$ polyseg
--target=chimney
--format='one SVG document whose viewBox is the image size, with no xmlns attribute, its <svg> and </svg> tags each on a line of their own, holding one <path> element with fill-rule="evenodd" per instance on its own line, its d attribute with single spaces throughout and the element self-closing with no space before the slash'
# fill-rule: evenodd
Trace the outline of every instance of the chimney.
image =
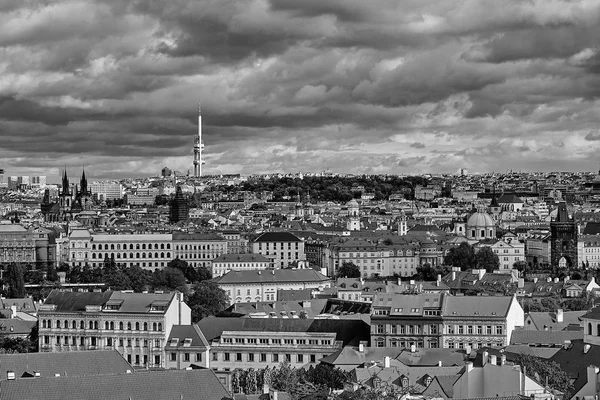
<svg viewBox="0 0 600 400">
<path fill-rule="evenodd" d="M 9 318 L 15 318 L 17 313 L 17 307 L 16 305 L 12 305 L 11 308 L 11 317 Z"/>
<path fill-rule="evenodd" d="M 415 353 L 416 351 L 416 346 L 415 344 L 411 344 L 411 345 L 410 349 L 411 353 Z"/>
<path fill-rule="evenodd" d="M 563 345 L 563 349 L 567 350 L 569 349 L 571 345 L 571 341 L 569 340 L 564 340 Z"/>
<path fill-rule="evenodd" d="M 14 371 L 7 371 L 7 380 L 15 380 L 16 376 Z"/>
<path fill-rule="evenodd" d="M 400 286 L 401 286 L 401 279 L 399 276 L 397 279 L 397 285 Z"/>
<path fill-rule="evenodd" d="M 534 277 L 533 279 L 533 283 L 536 284 L 538 281 L 538 277 Z"/>
<path fill-rule="evenodd" d="M 548 283 L 552 282 L 552 278 L 551 277 L 547 277 L 546 282 Z"/>
<path fill-rule="evenodd" d="M 482 365 L 484 365 L 488 362 L 488 358 L 489 354 L 487 351 L 483 351 L 482 354 Z"/>
<path fill-rule="evenodd" d="M 555 284 L 559 282 L 559 278 L 557 276 L 556 278 L 555 276 L 554 281 Z"/>
<path fill-rule="evenodd" d="M 390 358 L 389 356 L 385 356 L 384 359 L 384 368 L 390 368 Z"/>
<path fill-rule="evenodd" d="M 493 365 L 497 365 L 497 356 L 495 355 L 490 355 L 489 358 L 489 363 Z"/>
<path fill-rule="evenodd" d="M 415 285 L 415 280 L 411 280 L 409 281 L 410 285 Z"/>
<path fill-rule="evenodd" d="M 486 272 L 486 270 L 484 269 L 479 269 L 478 272 L 478 280 L 481 280 L 485 274 Z"/>
<path fill-rule="evenodd" d="M 441 360 L 439 360 L 438 363 L 438 367 L 442 367 L 443 364 Z"/>
<path fill-rule="evenodd" d="M 466 355 L 470 355 L 471 351 L 472 350 L 470 345 L 465 345 L 465 351 Z"/>
<path fill-rule="evenodd" d="M 359 344 L 359 349 L 358 349 L 360 353 L 363 353 L 364 351 L 364 344 L 362 343 Z"/>
<path fill-rule="evenodd" d="M 500 365 L 503 366 L 506 364 L 506 355 L 504 354 L 502 354 L 500 358 Z"/>
<path fill-rule="evenodd" d="M 558 323 L 562 323 L 564 320 L 564 316 L 563 309 L 558 309 L 556 313 L 556 319 Z"/>
<path fill-rule="evenodd" d="M 452 271 L 452 281 L 456 280 L 456 271 Z"/>
<path fill-rule="evenodd" d="M 271 270 L 272 275 L 276 274 L 275 273 L 274 270 L 275 272 L 274 268 L 273 270 Z"/>
<path fill-rule="evenodd" d="M 257 271 L 258 275 L 261 275 L 261 270 L 259 270 Z"/>
<path fill-rule="evenodd" d="M 38 371 L 34 371 L 34 377 L 41 377 L 41 373 Z"/>
</svg>

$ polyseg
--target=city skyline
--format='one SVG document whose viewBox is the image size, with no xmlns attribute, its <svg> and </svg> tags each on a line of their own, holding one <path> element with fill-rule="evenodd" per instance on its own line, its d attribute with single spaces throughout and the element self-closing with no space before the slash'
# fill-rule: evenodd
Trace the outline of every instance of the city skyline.
<svg viewBox="0 0 600 400">
<path fill-rule="evenodd" d="M 323 171 L 376 174 L 452 173 L 464 168 L 473 173 L 500 171 L 598 171 L 597 151 L 600 140 L 597 89 L 600 85 L 600 55 L 595 38 L 600 32 L 600 5 L 590 1 L 495 2 L 491 1 L 380 1 L 368 4 L 356 1 L 232 1 L 117 2 L 99 1 L 60 1 L 47 5 L 9 1 L 0 6 L 0 157 L 7 175 L 47 175 L 52 183 L 65 165 L 73 173 L 85 164 L 91 179 L 155 176 L 163 166 L 193 175 L 194 136 L 198 131 L 198 102 L 202 101 L 205 174 L 256 174 L 274 172 Z"/>
</svg>

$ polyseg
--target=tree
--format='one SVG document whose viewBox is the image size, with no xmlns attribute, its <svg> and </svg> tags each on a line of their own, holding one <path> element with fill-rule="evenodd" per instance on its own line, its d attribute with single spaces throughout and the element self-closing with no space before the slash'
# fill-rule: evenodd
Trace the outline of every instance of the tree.
<svg viewBox="0 0 600 400">
<path fill-rule="evenodd" d="M 418 265 L 416 269 L 417 275 L 418 275 L 418 279 L 423 280 L 435 280 L 436 278 L 436 270 L 428 263 L 423 263 L 425 264 Z"/>
<path fill-rule="evenodd" d="M 229 306 L 229 299 L 225 291 L 218 286 L 214 281 L 202 281 L 193 285 L 191 294 L 187 298 L 186 303 L 191 308 L 192 314 L 192 320 L 194 323 L 208 316 L 215 315 L 224 310 Z"/>
<path fill-rule="evenodd" d="M 343 262 L 342 266 L 338 269 L 337 277 L 354 278 L 359 278 L 361 275 L 360 268 L 356 265 L 350 262 Z"/>
<path fill-rule="evenodd" d="M 185 261 L 178 258 L 175 258 L 167 263 L 167 267 L 174 268 L 180 270 L 183 274 L 186 280 L 191 283 L 195 283 L 204 280 L 212 278 L 210 271 L 206 268 L 201 267 L 197 269 L 189 264 Z"/>
<path fill-rule="evenodd" d="M 179 269 L 166 267 L 166 268 L 159 270 L 155 270 L 153 274 L 153 287 L 156 289 L 177 290 L 183 293 L 187 292 L 186 280 L 184 275 Z"/>
<path fill-rule="evenodd" d="M 22 267 L 12 262 L 8 267 L 5 280 L 8 288 L 7 298 L 23 298 L 26 294 L 25 289 L 24 272 Z"/>
<path fill-rule="evenodd" d="M 473 268 L 476 264 L 475 253 L 471 245 L 465 242 L 461 242 L 459 246 L 451 248 L 448 252 L 444 259 L 444 264 L 450 266 L 454 267 L 458 267 L 462 271 Z"/>
<path fill-rule="evenodd" d="M 137 266 L 133 266 L 123 269 L 123 271 L 128 278 L 130 282 L 131 289 L 137 292 L 141 292 L 148 289 L 152 280 L 152 273 Z"/>
<path fill-rule="evenodd" d="M 476 265 L 478 269 L 484 269 L 488 272 L 492 272 L 500 268 L 500 262 L 498 257 L 493 251 L 490 247 L 486 246 L 479 249 L 475 255 L 475 259 Z"/>
<path fill-rule="evenodd" d="M 517 357 L 516 363 L 522 367 L 527 375 L 540 383 L 544 384 L 546 380 L 551 388 L 564 393 L 563 398 L 570 398 L 569 393 L 574 389 L 567 374 L 561 369 L 559 364 L 553 361 L 544 360 L 534 356 L 520 353 Z"/>
</svg>

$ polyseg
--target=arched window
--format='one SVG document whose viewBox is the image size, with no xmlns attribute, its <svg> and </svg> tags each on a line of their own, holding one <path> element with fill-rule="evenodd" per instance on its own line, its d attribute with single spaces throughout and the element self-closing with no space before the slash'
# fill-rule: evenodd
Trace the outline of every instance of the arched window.
<svg viewBox="0 0 600 400">
<path fill-rule="evenodd" d="M 134 248 L 133 244 L 130 244 L 129 247 L 130 250 L 133 250 Z"/>
<path fill-rule="evenodd" d="M 114 330 L 114 321 L 111 321 L 110 324 L 110 330 Z"/>
<path fill-rule="evenodd" d="M 485 230 L 481 230 L 481 237 L 485 237 Z"/>
<path fill-rule="evenodd" d="M 162 327 L 162 323 L 159 322 L 158 325 L 158 331 L 162 331 L 163 330 Z"/>
<path fill-rule="evenodd" d="M 123 331 L 122 330 L 124 329 L 124 325 L 123 322 L 119 322 L 119 330 Z"/>
<path fill-rule="evenodd" d="M 144 242 L 142 245 L 142 249 L 145 250 L 146 249 L 146 245 Z"/>
<path fill-rule="evenodd" d="M 156 252 L 154 257 L 157 258 L 159 258 L 159 254 Z"/>
<path fill-rule="evenodd" d="M 64 323 L 64 328 L 67 329 L 69 328 L 69 324 L 68 320 L 65 320 Z"/>
<path fill-rule="evenodd" d="M 131 322 L 128 322 L 127 325 L 127 330 L 132 330 L 132 327 Z"/>
<path fill-rule="evenodd" d="M 597 324 L 597 336 L 600 336 L 600 324 Z"/>
<path fill-rule="evenodd" d="M 143 330 L 146 331 L 148 330 L 148 326 L 147 322 L 144 322 L 143 326 Z"/>
<path fill-rule="evenodd" d="M 114 244 L 111 244 L 110 247 L 111 250 L 114 250 L 115 248 Z"/>
<path fill-rule="evenodd" d="M 72 323 L 72 329 L 76 329 L 77 328 L 77 324 L 75 320 L 73 320 Z"/>
<path fill-rule="evenodd" d="M 157 243 L 155 243 L 154 248 L 154 249 L 158 249 L 159 248 Z"/>
<path fill-rule="evenodd" d="M 148 254 L 148 258 L 152 258 L 152 254 L 150 251 Z"/>
<path fill-rule="evenodd" d="M 96 258 L 96 254 L 94 253 L 92 253 L 92 259 L 95 259 Z"/>
<path fill-rule="evenodd" d="M 96 250 L 96 245 L 94 244 L 92 244 L 92 250 Z"/>
<path fill-rule="evenodd" d="M 135 330 L 138 331 L 140 330 L 140 326 L 139 322 L 136 322 L 135 325 Z"/>
<path fill-rule="evenodd" d="M 166 245 L 166 249 L 170 249 L 170 245 L 168 242 Z"/>
<path fill-rule="evenodd" d="M 110 249 L 109 248 L 108 244 L 105 244 L 104 249 L 106 250 Z"/>
<path fill-rule="evenodd" d="M 108 321 L 105 321 L 105 330 L 109 330 L 109 326 L 110 326 Z"/>
<path fill-rule="evenodd" d="M 93 329 L 93 321 L 89 321 L 89 324 L 88 325 L 90 330 Z"/>
<path fill-rule="evenodd" d="M 42 321 L 42 327 L 45 328 L 47 327 L 47 323 L 45 319 L 43 320 Z"/>
<path fill-rule="evenodd" d="M 98 330 L 98 321 L 94 321 L 94 329 L 97 330 Z"/>
<path fill-rule="evenodd" d="M 591 335 L 593 334 L 592 329 L 592 324 L 590 323 L 588 323 L 588 334 Z"/>
<path fill-rule="evenodd" d="M 160 248 L 160 249 L 164 249 L 164 243 L 161 243 Z"/>
<path fill-rule="evenodd" d="M 140 253 L 136 253 L 136 258 L 140 258 Z"/>
<path fill-rule="evenodd" d="M 80 322 L 80 329 L 85 329 L 85 324 L 83 320 L 81 321 Z"/>
<path fill-rule="evenodd" d="M 153 324 L 153 331 L 157 331 L 157 324 L 155 321 Z"/>
<path fill-rule="evenodd" d="M 167 258 L 168 258 L 172 257 L 170 256 L 170 252 L 167 252 Z"/>
<path fill-rule="evenodd" d="M 146 258 L 146 254 L 144 251 L 142 254 L 142 258 Z"/>
<path fill-rule="evenodd" d="M 161 252 L 160 255 L 161 258 L 164 258 L 164 252 Z"/>
<path fill-rule="evenodd" d="M 56 328 L 59 328 L 60 330 L 61 326 L 60 320 L 57 320 L 56 323 Z"/>
</svg>

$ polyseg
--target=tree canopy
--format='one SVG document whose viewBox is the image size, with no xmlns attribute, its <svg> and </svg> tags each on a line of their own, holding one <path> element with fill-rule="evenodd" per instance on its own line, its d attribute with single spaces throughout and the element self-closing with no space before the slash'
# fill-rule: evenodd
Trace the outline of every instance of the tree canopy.
<svg viewBox="0 0 600 400">
<path fill-rule="evenodd" d="M 7 298 L 23 298 L 26 294 L 25 289 L 24 272 L 23 267 L 13 263 L 8 266 L 5 277 L 5 281 L 8 287 Z"/>
<path fill-rule="evenodd" d="M 559 364 L 553 361 L 544 360 L 534 356 L 525 354 L 519 354 L 517 357 L 516 363 L 525 369 L 525 373 L 539 383 L 545 384 L 547 379 L 548 386 L 565 394 L 563 398 L 570 398 L 569 393 L 574 389 L 567 374 L 561 369 Z"/>
<path fill-rule="evenodd" d="M 448 252 L 444 259 L 444 264 L 448 266 L 457 267 L 462 271 L 473 268 L 476 264 L 475 253 L 473 247 L 466 242 L 462 242 L 459 246 L 451 248 Z"/>
<path fill-rule="evenodd" d="M 498 256 L 493 251 L 490 247 L 485 246 L 481 248 L 476 252 L 475 257 L 475 262 L 478 269 L 485 269 L 489 274 L 495 270 L 499 269 L 500 263 Z"/>
<path fill-rule="evenodd" d="M 189 295 L 187 296 L 186 301 L 187 305 L 191 308 L 192 316 L 192 322 L 197 322 L 204 317 L 215 315 L 224 310 L 229 306 L 229 299 L 225 291 L 218 286 L 214 281 L 203 281 L 194 284 Z"/>
<path fill-rule="evenodd" d="M 343 262 L 341 267 L 339 269 L 338 267 L 337 276 L 343 278 L 359 278 L 361 275 L 360 268 L 356 265 L 354 263 L 348 262 Z"/>
</svg>

